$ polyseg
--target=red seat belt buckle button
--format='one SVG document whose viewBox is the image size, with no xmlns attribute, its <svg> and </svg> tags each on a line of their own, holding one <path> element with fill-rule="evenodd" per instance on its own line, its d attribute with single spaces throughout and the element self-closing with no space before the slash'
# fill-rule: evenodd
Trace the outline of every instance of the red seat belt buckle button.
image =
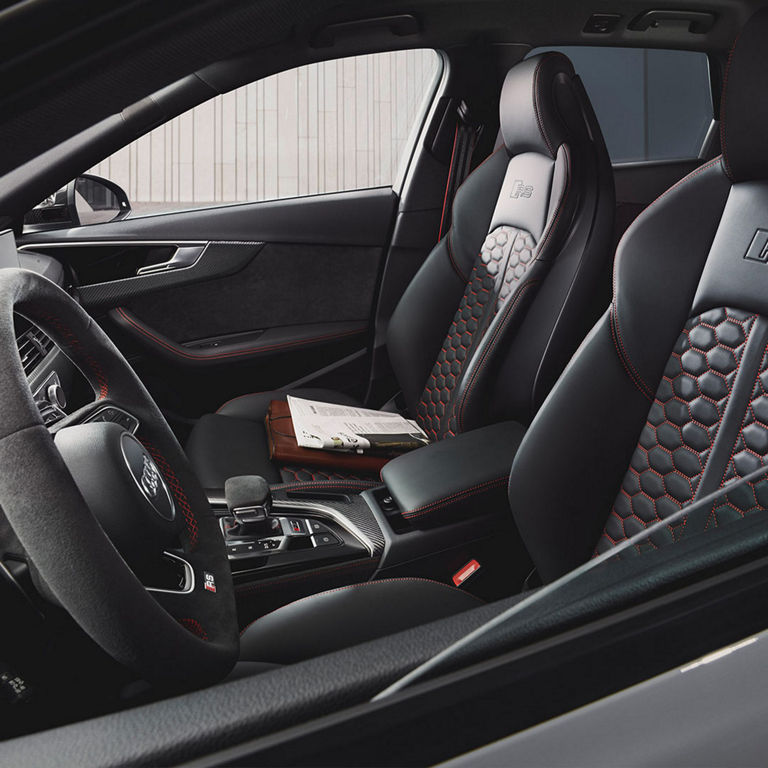
<svg viewBox="0 0 768 768">
<path fill-rule="evenodd" d="M 455 586 L 459 587 L 468 579 L 480 569 L 480 563 L 476 560 L 472 559 L 467 563 L 458 571 L 453 575 L 452 579 Z"/>
</svg>

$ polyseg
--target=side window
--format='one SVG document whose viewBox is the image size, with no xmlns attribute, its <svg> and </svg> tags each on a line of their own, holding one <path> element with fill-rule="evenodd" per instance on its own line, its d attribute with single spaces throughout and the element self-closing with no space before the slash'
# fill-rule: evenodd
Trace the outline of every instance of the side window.
<svg viewBox="0 0 768 768">
<path fill-rule="evenodd" d="M 88 172 L 114 182 L 126 191 L 134 215 L 282 198 L 392 185 L 410 146 L 411 133 L 433 95 L 441 70 L 441 58 L 431 48 L 366 55 L 302 66 L 244 86 L 210 100 L 155 129 L 96 165 Z"/>
<path fill-rule="evenodd" d="M 530 55 L 548 50 L 559 50 L 571 59 L 586 88 L 600 123 L 612 162 L 651 161 L 697 157 L 713 118 L 713 111 L 707 55 L 699 52 L 667 50 L 577 46 L 564 46 L 556 49 L 535 49 Z"/>
</svg>

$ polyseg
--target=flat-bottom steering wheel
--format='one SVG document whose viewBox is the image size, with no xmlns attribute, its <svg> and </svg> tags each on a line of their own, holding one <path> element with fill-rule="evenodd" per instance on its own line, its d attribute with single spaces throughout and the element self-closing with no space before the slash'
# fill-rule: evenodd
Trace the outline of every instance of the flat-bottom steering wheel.
<svg viewBox="0 0 768 768">
<path fill-rule="evenodd" d="M 117 348 L 83 309 L 60 288 L 39 275 L 24 270 L 0 269 L 0 342 L 4 364 L 0 368 L 0 507 L 48 592 L 107 653 L 151 682 L 196 685 L 220 679 L 231 669 L 238 657 L 239 643 L 233 585 L 223 539 L 207 499 L 182 450 L 157 406 Z M 41 328 L 79 369 L 95 390 L 96 400 L 47 429 L 35 403 L 19 357 L 14 330 L 14 312 L 25 317 Z M 137 419 L 138 430 L 104 419 L 121 412 Z"/>
</svg>

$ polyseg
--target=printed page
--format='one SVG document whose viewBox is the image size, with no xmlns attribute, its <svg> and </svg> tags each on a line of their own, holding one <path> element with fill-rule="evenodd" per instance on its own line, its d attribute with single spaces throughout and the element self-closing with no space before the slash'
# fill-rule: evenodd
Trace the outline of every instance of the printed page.
<svg viewBox="0 0 768 768">
<path fill-rule="evenodd" d="M 399 414 L 357 407 L 327 403 L 288 396 L 288 402 L 298 445 L 307 448 L 364 452 L 373 448 L 406 449 L 429 443 L 428 439 L 415 421 L 407 419 Z"/>
</svg>

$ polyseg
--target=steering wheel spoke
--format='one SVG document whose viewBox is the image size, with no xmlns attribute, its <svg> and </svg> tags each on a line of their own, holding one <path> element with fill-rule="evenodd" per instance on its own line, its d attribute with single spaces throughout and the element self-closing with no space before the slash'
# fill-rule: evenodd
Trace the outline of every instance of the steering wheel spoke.
<svg viewBox="0 0 768 768">
<path fill-rule="evenodd" d="M 79 424 L 93 422 L 101 422 L 116 423 L 132 434 L 136 433 L 140 426 L 140 420 L 119 404 L 109 401 L 97 400 L 79 408 L 53 424 L 49 427 L 49 431 L 54 434 L 63 429 Z"/>
<path fill-rule="evenodd" d="M 132 369 L 110 340 L 78 304 L 51 282 L 31 272 L 6 268 L 0 275 L 0 339 L 8 364 L 0 368 L 0 391 L 5 419 L 0 428 L 0 508 L 51 593 L 81 627 L 112 656 L 150 681 L 188 686 L 212 682 L 226 675 L 238 658 L 239 638 L 232 580 L 223 540 L 204 492 L 168 424 Z M 14 310 L 27 317 L 44 330 L 90 380 L 98 399 L 65 419 L 50 431 L 44 426 L 19 360 L 13 326 Z M 94 420 L 105 408 L 120 409 L 140 423 L 136 431 L 114 419 Z M 178 563 L 179 569 L 162 570 L 164 560 Z"/>
</svg>

